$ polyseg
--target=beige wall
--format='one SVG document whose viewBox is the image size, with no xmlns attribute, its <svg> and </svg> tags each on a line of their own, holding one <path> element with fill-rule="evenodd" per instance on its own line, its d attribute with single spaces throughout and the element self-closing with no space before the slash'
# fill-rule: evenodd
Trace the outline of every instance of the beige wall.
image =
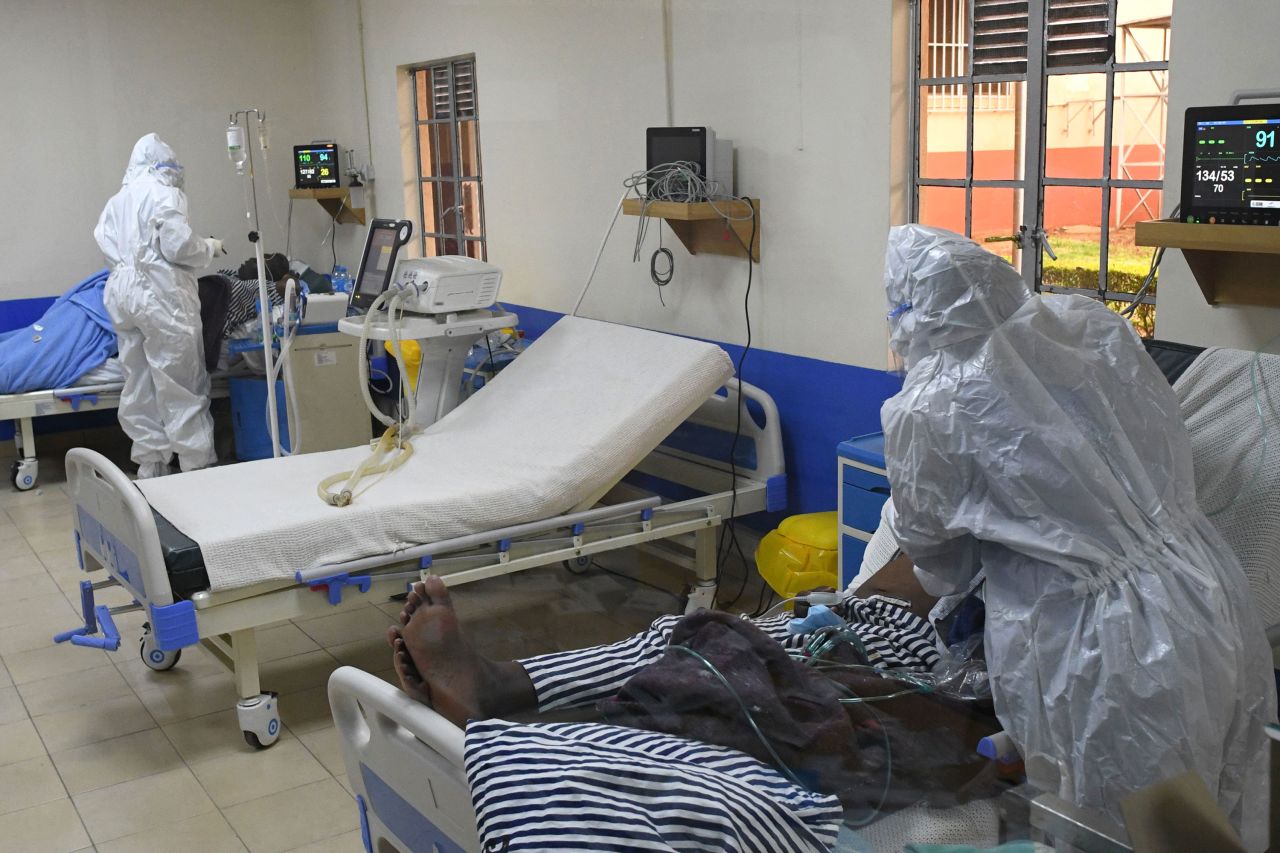
<svg viewBox="0 0 1280 853">
<path fill-rule="evenodd" d="M 676 125 L 707 124 L 736 143 L 738 190 L 762 198 L 763 263 L 755 269 L 751 303 L 757 347 L 879 368 L 884 367 L 883 249 L 889 218 L 891 3 L 875 0 L 671 0 L 672 116 Z M 364 4 L 366 66 L 375 163 L 380 173 L 380 214 L 403 216 L 401 141 L 396 95 L 396 67 L 467 53 L 475 53 L 490 259 L 504 268 L 504 296 L 511 301 L 559 311 L 571 309 L 622 192 L 621 179 L 643 166 L 645 127 L 667 123 L 662 0 L 491 0 L 427 4 L 405 0 L 380 0 Z M 620 216 L 582 311 L 587 316 L 741 343 L 745 263 L 737 259 L 686 255 L 668 231 L 665 242 L 676 254 L 676 280 L 664 291 L 665 309 L 648 278 L 648 254 L 656 245 L 657 229 L 652 227 L 641 265 L 630 263 L 636 220 Z"/>
<path fill-rule="evenodd" d="M 192 221 L 198 232 L 224 238 L 234 262 L 249 256 L 243 187 L 226 157 L 224 134 L 229 111 L 257 105 L 268 113 L 270 132 L 269 184 L 261 170 L 258 195 L 267 248 L 283 248 L 293 143 L 318 137 L 357 138 L 364 149 L 363 105 L 345 81 L 360 82 L 354 4 L 335 0 L 224 0 L 215 4 L 190 0 L 7 0 L 0 15 L 0 149 L 4 153 L 6 202 L 0 206 L 0 300 L 58 294 L 104 264 L 91 233 L 104 202 L 117 188 L 134 141 L 151 130 L 173 145 L 185 166 Z M 295 208 L 292 237 L 295 254 L 328 271 L 330 249 L 319 245 L 329 221 L 314 201 Z M 341 227 L 338 251 L 348 251 L 356 228 Z M 308 92 L 323 92 L 325 100 L 308 100 Z"/>
<path fill-rule="evenodd" d="M 1235 89 L 1280 88 L 1280 55 L 1274 48 L 1274 34 L 1280 27 L 1280 4 L 1269 0 L 1237 0 L 1226 15 L 1222 4 L 1209 0 L 1176 0 L 1171 61 L 1171 94 L 1167 149 L 1168 168 L 1165 185 L 1165 215 L 1169 213 L 1181 194 L 1182 118 L 1187 107 L 1228 103 Z M 1208 306 L 1179 251 L 1169 251 L 1162 265 L 1158 295 L 1156 336 L 1188 343 L 1254 349 L 1280 332 L 1280 309 L 1249 306 Z"/>
</svg>

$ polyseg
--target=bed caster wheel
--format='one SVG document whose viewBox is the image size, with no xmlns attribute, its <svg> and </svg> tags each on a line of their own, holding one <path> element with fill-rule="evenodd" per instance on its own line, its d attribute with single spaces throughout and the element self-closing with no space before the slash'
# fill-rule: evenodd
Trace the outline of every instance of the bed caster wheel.
<svg viewBox="0 0 1280 853">
<path fill-rule="evenodd" d="M 247 743 L 255 749 L 264 749 L 272 745 L 278 740 L 281 726 L 277 705 L 277 693 L 262 693 L 257 696 L 239 701 L 236 708 L 238 721 Z"/>
<path fill-rule="evenodd" d="M 11 480 L 16 488 L 21 491 L 26 491 L 35 487 L 38 477 L 38 460 L 32 459 L 15 460 L 11 467 Z"/>
<path fill-rule="evenodd" d="M 717 590 L 717 585 L 713 582 L 704 584 L 700 583 L 690 589 L 686 597 L 686 605 L 684 611 L 686 615 L 693 614 L 703 609 L 709 610 L 714 609 Z"/>
<path fill-rule="evenodd" d="M 575 574 L 583 574 L 592 566 L 593 560 L 590 556 L 579 556 L 572 559 L 563 561 L 564 567 L 569 571 Z"/>
<path fill-rule="evenodd" d="M 140 656 L 145 665 L 154 671 L 161 672 L 172 669 L 180 660 L 181 650 L 166 651 L 157 647 L 153 635 L 147 625 L 140 644 Z"/>
</svg>

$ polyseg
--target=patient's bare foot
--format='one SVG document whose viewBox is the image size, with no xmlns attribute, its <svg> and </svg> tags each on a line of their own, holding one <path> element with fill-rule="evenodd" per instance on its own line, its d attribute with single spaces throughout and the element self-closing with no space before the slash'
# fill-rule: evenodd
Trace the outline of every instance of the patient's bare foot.
<svg viewBox="0 0 1280 853">
<path fill-rule="evenodd" d="M 462 726 L 471 718 L 488 717 L 533 707 L 536 699 L 532 684 L 523 668 L 516 662 L 493 662 L 477 654 L 462 636 L 448 592 L 442 580 L 434 576 L 415 585 L 409 594 L 401 619 L 403 628 L 389 628 L 388 639 L 394 650 L 396 670 L 407 693 L 425 702 L 456 725 Z M 401 651 L 407 652 L 408 662 L 401 659 Z"/>
</svg>

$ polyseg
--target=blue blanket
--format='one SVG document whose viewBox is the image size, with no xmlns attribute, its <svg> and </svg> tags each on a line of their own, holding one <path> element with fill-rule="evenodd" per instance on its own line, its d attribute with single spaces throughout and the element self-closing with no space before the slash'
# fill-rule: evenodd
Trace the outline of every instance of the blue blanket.
<svg viewBox="0 0 1280 853">
<path fill-rule="evenodd" d="M 70 387 L 80 376 L 103 363 L 117 352 L 116 336 L 103 303 L 103 290 L 108 277 L 108 270 L 102 270 L 74 287 L 55 301 L 39 320 L 26 327 L 0 334 L 0 393 L 20 393 L 36 390 Z"/>
</svg>

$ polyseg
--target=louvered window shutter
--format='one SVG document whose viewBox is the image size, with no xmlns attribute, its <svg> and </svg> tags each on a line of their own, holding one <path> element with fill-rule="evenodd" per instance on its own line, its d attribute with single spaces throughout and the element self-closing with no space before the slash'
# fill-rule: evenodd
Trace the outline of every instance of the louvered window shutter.
<svg viewBox="0 0 1280 853">
<path fill-rule="evenodd" d="M 1028 2 L 1024 0 L 973 0 L 973 75 L 977 77 L 1026 73 L 1027 68 L 1028 44 Z"/>
<path fill-rule="evenodd" d="M 1111 29 L 1108 1 L 1104 0 L 1049 0 L 1047 11 L 1046 65 L 1050 68 L 1061 67 L 1102 65 L 1110 59 L 1114 50 L 1114 33 Z"/>
</svg>

